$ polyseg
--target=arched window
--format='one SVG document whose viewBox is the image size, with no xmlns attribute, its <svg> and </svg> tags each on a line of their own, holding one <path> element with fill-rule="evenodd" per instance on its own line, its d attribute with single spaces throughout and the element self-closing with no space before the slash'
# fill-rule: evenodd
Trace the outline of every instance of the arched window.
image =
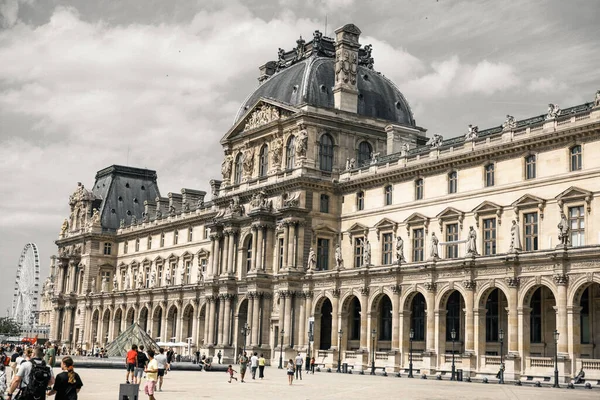
<svg viewBox="0 0 600 400">
<path fill-rule="evenodd" d="M 295 165 L 295 138 L 294 136 L 290 136 L 286 148 L 286 168 L 289 169 L 293 169 Z"/>
<path fill-rule="evenodd" d="M 235 163 L 234 180 L 234 184 L 238 184 L 241 182 L 242 172 L 242 155 L 243 154 L 239 153 L 236 158 Z"/>
<path fill-rule="evenodd" d="M 368 142 L 364 141 L 359 144 L 357 158 L 358 163 L 358 167 L 362 167 L 364 164 L 369 162 L 371 157 L 372 150 L 372 146 Z"/>
<path fill-rule="evenodd" d="M 251 269 L 252 265 L 252 255 L 253 251 L 252 242 L 252 237 L 249 237 L 247 241 L 246 250 L 246 270 L 248 273 Z"/>
<path fill-rule="evenodd" d="M 361 322 L 361 308 L 360 301 L 355 296 L 350 303 L 350 316 L 351 314 L 349 338 L 351 340 L 360 340 Z"/>
<path fill-rule="evenodd" d="M 570 148 L 570 160 L 571 158 L 570 169 L 572 171 L 577 171 L 582 169 L 582 150 L 581 145 L 576 145 Z"/>
<path fill-rule="evenodd" d="M 323 171 L 332 171 L 333 163 L 333 141 L 332 137 L 328 134 L 324 134 L 320 140 L 319 155 L 320 169 Z"/>
<path fill-rule="evenodd" d="M 451 332 L 454 329 L 456 333 L 456 340 L 460 341 L 460 314 L 462 309 L 461 306 L 461 297 L 459 291 L 454 291 L 450 296 L 447 303 L 446 326 L 446 340 L 451 342 L 452 338 Z"/>
<path fill-rule="evenodd" d="M 266 144 L 261 148 L 259 158 L 259 176 L 264 178 L 267 174 L 268 170 L 268 147 Z"/>
<path fill-rule="evenodd" d="M 380 304 L 380 317 L 379 336 L 379 340 L 390 341 L 392 337 L 392 305 L 391 301 L 388 296 L 384 296 Z"/>
<path fill-rule="evenodd" d="M 411 323 L 411 327 L 414 331 L 414 341 L 425 341 L 425 317 L 426 305 L 424 297 L 421 293 L 415 294 L 412 304 Z"/>
</svg>

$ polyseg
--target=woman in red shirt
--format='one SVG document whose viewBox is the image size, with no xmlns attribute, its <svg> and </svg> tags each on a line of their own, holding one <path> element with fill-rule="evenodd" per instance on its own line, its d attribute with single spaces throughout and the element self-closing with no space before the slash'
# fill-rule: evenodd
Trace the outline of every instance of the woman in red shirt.
<svg viewBox="0 0 600 400">
<path fill-rule="evenodd" d="M 129 379 L 130 373 L 133 381 L 135 368 L 137 367 L 137 345 L 133 343 L 131 350 L 127 351 L 126 362 L 127 369 L 126 376 L 126 383 L 128 384 L 130 383 Z"/>
</svg>

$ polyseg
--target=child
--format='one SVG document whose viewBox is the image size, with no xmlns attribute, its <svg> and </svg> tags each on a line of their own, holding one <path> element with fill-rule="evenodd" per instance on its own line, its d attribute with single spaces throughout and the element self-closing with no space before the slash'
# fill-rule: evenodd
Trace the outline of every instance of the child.
<svg viewBox="0 0 600 400">
<path fill-rule="evenodd" d="M 227 373 L 229 374 L 229 381 L 227 382 L 231 383 L 231 380 L 234 379 L 237 381 L 237 379 L 238 378 L 234 377 L 234 373 L 238 373 L 232 367 L 231 363 L 230 365 L 228 365 Z"/>
<path fill-rule="evenodd" d="M 3 399 L 7 388 L 6 374 L 5 370 L 5 366 L 2 364 L 0 364 L 0 399 Z"/>
<path fill-rule="evenodd" d="M 57 395 L 57 399 L 61 399 L 77 400 L 79 392 L 83 384 L 78 374 L 74 372 L 73 367 L 74 363 L 72 357 L 67 356 L 62 359 L 61 368 L 64 371 L 56 376 L 53 388 L 48 392 L 48 396 Z"/>
</svg>

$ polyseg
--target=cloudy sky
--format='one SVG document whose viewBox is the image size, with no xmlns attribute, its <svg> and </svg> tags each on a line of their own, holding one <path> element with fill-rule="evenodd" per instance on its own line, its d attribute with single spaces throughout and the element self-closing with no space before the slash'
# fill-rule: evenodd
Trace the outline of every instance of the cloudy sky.
<svg viewBox="0 0 600 400">
<path fill-rule="evenodd" d="M 162 195 L 187 187 L 207 190 L 209 178 L 218 177 L 221 153 L 218 140 L 229 128 L 241 102 L 257 84 L 258 66 L 276 58 L 278 48 L 292 49 L 299 35 L 309 39 L 316 28 L 331 36 L 334 29 L 352 21 L 362 30 L 361 43 L 374 45 L 375 69 L 394 80 L 410 102 L 418 125 L 448 137 L 462 135 L 470 122 L 482 129 L 500 124 L 507 113 L 523 118 L 544 113 L 550 101 L 565 107 L 589 101 L 600 87 L 599 2 L 583 0 L 554 1 L 348 0 L 253 0 L 249 1 L 137 0 L 0 0 L 0 278 L 0 316 L 10 305 L 19 254 L 26 242 L 37 242 L 41 253 L 43 278 L 47 275 L 48 263 L 63 219 L 68 215 L 68 197 L 80 181 L 91 188 L 96 171 L 115 163 L 157 170 Z"/>
</svg>

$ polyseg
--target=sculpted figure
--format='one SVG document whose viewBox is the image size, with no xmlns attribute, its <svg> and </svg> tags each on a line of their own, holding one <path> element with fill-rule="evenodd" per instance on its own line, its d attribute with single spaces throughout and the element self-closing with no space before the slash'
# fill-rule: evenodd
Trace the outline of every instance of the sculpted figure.
<svg viewBox="0 0 600 400">
<path fill-rule="evenodd" d="M 403 253 L 404 245 L 403 239 L 399 236 L 397 236 L 396 249 L 396 256 L 398 265 L 401 265 L 401 263 L 405 262 L 405 258 Z"/>
<path fill-rule="evenodd" d="M 478 136 L 478 126 L 474 126 L 470 124 L 468 126 L 468 131 L 466 135 L 465 136 L 465 141 L 471 141 L 477 138 Z"/>
<path fill-rule="evenodd" d="M 307 148 L 308 144 L 308 135 L 304 125 L 302 123 L 299 127 L 299 131 L 296 136 L 295 140 L 296 154 L 300 157 L 305 157 L 306 155 Z"/>
<path fill-rule="evenodd" d="M 545 119 L 548 120 L 553 119 L 560 115 L 561 111 L 560 107 L 556 104 L 551 103 L 548 105 L 548 109 L 547 114 Z"/>
<path fill-rule="evenodd" d="M 155 269 L 152 269 L 150 276 L 150 278 L 149 282 L 150 288 L 154 288 L 156 284 L 156 273 Z"/>
<path fill-rule="evenodd" d="M 434 134 L 428 141 L 426 144 L 432 148 L 436 148 L 440 147 L 443 143 L 443 139 L 442 135 L 436 134 Z"/>
<path fill-rule="evenodd" d="M 343 264 L 342 253 L 339 243 L 336 246 L 335 253 L 335 257 L 336 269 L 340 269 L 343 268 Z"/>
<path fill-rule="evenodd" d="M 128 271 L 125 276 L 125 281 L 124 290 L 130 290 L 131 288 L 131 273 L 132 272 Z"/>
<path fill-rule="evenodd" d="M 181 285 L 185 284 L 185 267 L 183 264 L 180 269 L 180 283 Z"/>
<path fill-rule="evenodd" d="M 136 285 L 137 289 L 142 289 L 144 285 L 143 282 L 143 273 L 141 268 L 140 268 L 137 274 L 137 280 Z"/>
<path fill-rule="evenodd" d="M 271 157 L 272 165 L 275 167 L 280 167 L 282 159 L 283 141 L 282 137 L 277 136 L 272 142 L 270 148 Z"/>
<path fill-rule="evenodd" d="M 569 223 L 564 213 L 561 212 L 561 219 L 558 225 L 558 231 L 559 229 L 558 238 L 559 240 L 561 245 L 566 246 L 569 244 L 570 228 Z"/>
<path fill-rule="evenodd" d="M 316 254 L 313 249 L 312 246 L 309 251 L 309 253 L 307 263 L 307 269 L 308 271 L 312 271 L 316 269 Z"/>
<path fill-rule="evenodd" d="M 196 282 L 199 283 L 203 281 L 203 278 L 202 267 L 200 264 L 198 267 L 197 274 L 197 278 Z"/>
<path fill-rule="evenodd" d="M 252 175 L 252 171 L 254 164 L 254 148 L 248 148 L 243 151 L 242 156 L 242 163 L 243 171 L 245 176 L 250 176 Z"/>
<path fill-rule="evenodd" d="M 410 150 L 410 146 L 407 142 L 403 143 L 401 147 L 401 151 L 402 153 L 406 153 Z"/>
<path fill-rule="evenodd" d="M 90 293 L 94 293 L 96 288 L 96 278 L 94 278 L 96 277 L 92 278 L 91 284 Z"/>
<path fill-rule="evenodd" d="M 430 257 L 433 259 L 437 259 L 439 258 L 439 254 L 438 249 L 439 240 L 436 236 L 434 231 L 431 236 L 431 242 Z"/>
<path fill-rule="evenodd" d="M 105 277 L 102 281 L 101 288 L 101 292 L 104 293 L 108 291 L 108 278 Z"/>
<path fill-rule="evenodd" d="M 371 247 L 370 243 L 368 239 L 363 239 L 363 266 L 367 267 L 367 266 L 371 265 Z"/>
<path fill-rule="evenodd" d="M 121 229 L 125 228 L 125 219 L 121 219 L 120 224 L 120 229 Z"/>
<path fill-rule="evenodd" d="M 476 246 L 477 238 L 477 234 L 473 226 L 470 226 L 469 235 L 468 233 L 467 250 L 467 254 L 473 256 L 478 255 L 477 249 Z"/>
<path fill-rule="evenodd" d="M 224 181 L 228 181 L 230 177 L 232 168 L 233 159 L 231 155 L 226 155 L 222 163 L 222 167 L 221 170 L 223 178 Z"/>
<path fill-rule="evenodd" d="M 509 252 L 514 252 L 522 249 L 520 238 L 520 232 L 519 225 L 516 223 L 518 222 L 514 220 L 512 221 L 511 232 L 511 240 L 510 245 Z"/>
<path fill-rule="evenodd" d="M 508 130 L 516 128 L 517 124 L 517 123 L 514 117 L 510 115 L 506 115 L 506 119 L 502 126 L 503 128 L 503 130 Z"/>
<path fill-rule="evenodd" d="M 600 105 L 600 90 L 598 90 L 595 95 L 594 104 L 595 107 L 599 107 Z"/>
<path fill-rule="evenodd" d="M 64 236 L 66 234 L 69 227 L 69 224 L 67 219 L 64 219 L 64 220 L 62 224 L 60 234 Z"/>
<path fill-rule="evenodd" d="M 116 272 L 113 276 L 113 292 L 118 290 L 118 280 Z"/>
<path fill-rule="evenodd" d="M 171 284 L 171 275 L 170 268 L 166 268 L 165 277 L 165 285 L 168 286 Z"/>
</svg>

